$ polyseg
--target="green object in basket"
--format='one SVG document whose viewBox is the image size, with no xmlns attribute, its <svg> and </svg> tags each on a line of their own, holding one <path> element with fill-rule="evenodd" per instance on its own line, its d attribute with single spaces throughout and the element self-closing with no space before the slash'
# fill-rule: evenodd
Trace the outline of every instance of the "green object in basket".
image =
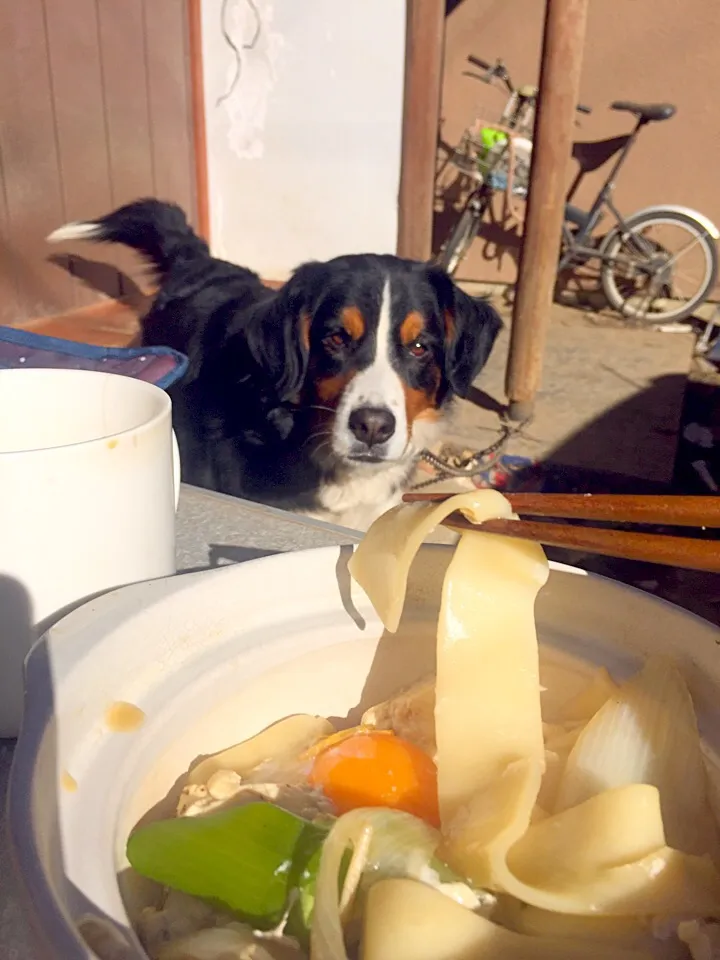
<svg viewBox="0 0 720 960">
<path fill-rule="evenodd" d="M 496 144 L 507 142 L 507 135 L 503 132 L 494 128 L 488 127 L 483 127 L 480 132 L 480 140 L 486 154 L 496 146 Z"/>
<path fill-rule="evenodd" d="M 498 149 L 507 143 L 508 137 L 503 131 L 490 127 L 485 127 L 480 129 L 480 137 L 481 153 L 479 154 L 477 163 L 479 172 L 484 176 L 487 174 L 497 157 Z"/>
</svg>

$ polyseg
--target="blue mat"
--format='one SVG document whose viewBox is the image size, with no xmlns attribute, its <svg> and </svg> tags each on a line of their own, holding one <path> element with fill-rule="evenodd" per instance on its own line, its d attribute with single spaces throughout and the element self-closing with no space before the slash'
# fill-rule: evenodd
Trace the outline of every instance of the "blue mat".
<svg viewBox="0 0 720 960">
<path fill-rule="evenodd" d="M 84 344 L 34 333 L 10 327 L 0 326 L 0 369 L 35 368 L 59 368 L 97 371 L 124 375 L 155 384 L 162 389 L 166 389 L 183 377 L 188 367 L 188 359 L 182 354 L 169 348 L 160 347 L 144 348 L 108 348 Z"/>
</svg>

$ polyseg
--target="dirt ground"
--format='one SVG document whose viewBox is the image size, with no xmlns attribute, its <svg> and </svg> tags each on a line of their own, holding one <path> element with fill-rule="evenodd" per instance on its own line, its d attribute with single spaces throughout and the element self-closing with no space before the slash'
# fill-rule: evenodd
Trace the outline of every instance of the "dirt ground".
<svg viewBox="0 0 720 960">
<path fill-rule="evenodd" d="M 510 442 L 506 452 L 589 470 L 603 470 L 660 483 L 670 482 L 673 472 L 679 426 L 695 338 L 691 333 L 662 334 L 653 329 L 631 327 L 605 316 L 555 304 L 547 339 L 543 373 L 534 419 Z M 504 382 L 510 334 L 511 313 L 508 307 L 497 303 L 506 324 L 485 370 L 481 373 L 468 400 L 458 403 L 447 437 L 454 443 L 476 449 L 486 446 L 498 429 L 499 413 L 506 401 Z"/>
</svg>

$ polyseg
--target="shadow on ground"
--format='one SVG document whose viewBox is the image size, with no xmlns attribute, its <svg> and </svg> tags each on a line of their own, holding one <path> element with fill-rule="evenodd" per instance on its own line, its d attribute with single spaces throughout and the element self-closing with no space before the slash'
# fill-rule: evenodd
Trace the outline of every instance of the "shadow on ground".
<svg viewBox="0 0 720 960">
<path fill-rule="evenodd" d="M 611 448 L 613 443 L 620 443 L 628 424 L 647 403 L 662 404 L 672 378 L 660 378 L 650 389 L 611 409 L 552 451 L 540 465 L 516 476 L 513 487 L 558 492 L 631 493 L 640 494 L 717 496 L 720 485 L 720 384 L 688 380 L 672 480 L 669 484 L 658 484 L 616 473 L 563 466 L 563 458 L 573 459 L 600 447 Z M 575 565 L 592 572 L 625 582 L 684 607 L 720 626 L 720 574 L 687 570 L 549 548 L 547 552 L 551 559 Z M 700 529 L 683 529 L 682 535 L 719 541 L 718 530 Z M 657 528 L 657 532 L 678 533 L 678 530 Z"/>
<path fill-rule="evenodd" d="M 619 461 L 621 452 L 626 462 L 634 460 L 641 466 L 643 455 L 641 446 L 637 448 L 638 438 L 643 437 L 643 423 L 647 424 L 646 441 L 649 447 L 656 437 L 674 438 L 677 430 L 677 399 L 686 388 L 686 378 L 679 375 L 657 377 L 647 389 L 639 390 L 628 399 L 612 407 L 549 452 L 544 459 L 553 464 L 590 464 L 599 462 L 612 463 L 614 454 Z M 615 485 L 617 492 L 651 493 L 666 489 L 664 485 L 630 476 L 608 473 L 602 483 Z M 593 483 L 593 470 L 582 467 L 574 469 L 584 478 L 584 484 Z M 627 450 L 628 442 L 634 446 L 632 451 Z"/>
</svg>

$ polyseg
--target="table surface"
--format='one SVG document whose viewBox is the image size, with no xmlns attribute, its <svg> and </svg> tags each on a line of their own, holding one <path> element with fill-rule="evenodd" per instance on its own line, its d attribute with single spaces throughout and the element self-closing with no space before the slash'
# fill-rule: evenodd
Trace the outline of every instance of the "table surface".
<svg viewBox="0 0 720 960">
<path fill-rule="evenodd" d="M 183 485 L 178 509 L 176 554 L 178 573 L 209 568 L 231 562 L 239 562 L 275 553 L 356 542 L 361 536 L 358 532 L 308 519 L 231 497 Z M 14 742 L 0 739 L 0 960 L 34 960 L 25 932 L 23 918 L 13 888 L 9 867 L 4 810 L 8 779 Z"/>
</svg>

